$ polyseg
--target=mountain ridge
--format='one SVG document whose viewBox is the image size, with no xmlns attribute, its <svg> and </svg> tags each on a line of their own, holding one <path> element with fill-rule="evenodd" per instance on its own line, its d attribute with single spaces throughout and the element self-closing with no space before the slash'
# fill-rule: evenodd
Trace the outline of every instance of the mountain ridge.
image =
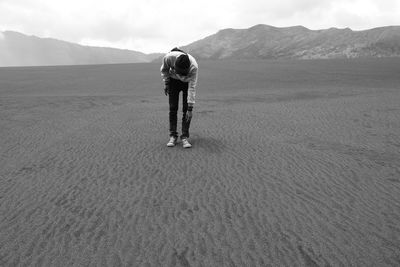
<svg viewBox="0 0 400 267">
<path fill-rule="evenodd" d="M 342 58 L 378 57 L 400 57 L 400 26 L 387 26 L 357 31 L 347 28 L 337 28 L 333 27 L 326 29 L 312 30 L 300 25 L 285 27 L 279 27 L 263 24 L 259 24 L 243 29 L 226 28 L 204 38 L 180 47 L 199 59 L 221 60 L 230 59 L 238 60 L 253 59 L 319 59 Z M 11 31 L 0 32 L 0 66 L 32 66 L 55 65 L 105 64 L 124 63 L 160 62 L 164 53 L 157 53 L 147 54 L 137 51 L 105 47 L 86 46 L 51 38 L 42 38 Z"/>
<path fill-rule="evenodd" d="M 400 57 L 400 26 L 388 26 L 359 31 L 354 31 L 349 28 L 340 29 L 332 27 L 333 28 L 318 30 L 311 30 L 301 25 L 288 27 L 278 27 L 262 24 L 258 24 L 246 29 L 235 29 L 229 28 L 221 30 L 216 33 L 182 47 L 182 48 L 198 58 L 205 59 L 300 59 L 327 58 L 346 58 L 369 57 Z"/>
<path fill-rule="evenodd" d="M 31 35 L 30 36 L 14 31 L 3 31 L 0 41 L 0 66 L 33 66 L 56 65 L 76 65 L 99 64 L 133 63 L 150 62 L 162 55 L 157 53 L 151 54 L 147 54 L 140 52 L 131 50 L 103 47 L 87 46 L 56 39 L 52 38 L 42 38 Z"/>
</svg>

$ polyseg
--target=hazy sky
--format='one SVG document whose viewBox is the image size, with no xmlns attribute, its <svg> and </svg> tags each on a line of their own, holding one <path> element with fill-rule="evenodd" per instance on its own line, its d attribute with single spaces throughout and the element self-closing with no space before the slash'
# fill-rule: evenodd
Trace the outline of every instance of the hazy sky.
<svg viewBox="0 0 400 267">
<path fill-rule="evenodd" d="M 215 33 L 220 29 L 229 28 L 246 28 L 259 24 L 266 24 L 279 27 L 302 25 L 313 30 L 334 27 L 342 28 L 349 27 L 354 30 L 361 30 L 390 25 L 400 25 L 400 0 L 197 0 L 115 0 L 111 1 L 93 0 L 0 0 L 0 31 L 11 30 L 41 37 L 51 37 L 81 44 L 114 47 L 134 50 L 147 53 L 154 52 L 165 52 L 175 46 L 185 45 Z"/>
</svg>

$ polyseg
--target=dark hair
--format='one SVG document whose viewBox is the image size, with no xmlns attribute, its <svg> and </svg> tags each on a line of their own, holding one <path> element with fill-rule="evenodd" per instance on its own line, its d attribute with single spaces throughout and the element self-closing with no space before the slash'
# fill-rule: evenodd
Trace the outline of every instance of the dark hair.
<svg viewBox="0 0 400 267">
<path fill-rule="evenodd" d="M 190 60 L 187 54 L 183 54 L 178 56 L 175 62 L 175 70 L 177 74 L 186 75 L 188 74 L 190 67 Z"/>
</svg>

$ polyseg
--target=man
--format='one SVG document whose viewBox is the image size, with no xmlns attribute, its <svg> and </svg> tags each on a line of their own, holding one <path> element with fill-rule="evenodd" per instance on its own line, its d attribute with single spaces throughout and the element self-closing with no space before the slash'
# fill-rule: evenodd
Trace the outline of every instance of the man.
<svg viewBox="0 0 400 267">
<path fill-rule="evenodd" d="M 164 92 L 169 98 L 169 123 L 170 139 L 166 146 L 173 147 L 177 142 L 178 135 L 177 128 L 177 115 L 179 99 L 179 95 L 182 90 L 183 99 L 182 104 L 182 110 L 183 114 L 182 119 L 182 133 L 180 137 L 184 148 L 190 148 L 191 146 L 188 140 L 190 123 L 192 118 L 192 112 L 195 101 L 195 90 L 197 82 L 198 65 L 194 57 L 177 48 L 174 48 L 164 56 L 161 68 L 161 75 L 165 84 Z"/>
</svg>

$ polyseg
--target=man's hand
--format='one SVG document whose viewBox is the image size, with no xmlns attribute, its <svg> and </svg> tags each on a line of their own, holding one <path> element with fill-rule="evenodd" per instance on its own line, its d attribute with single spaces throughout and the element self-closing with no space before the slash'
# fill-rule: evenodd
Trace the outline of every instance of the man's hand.
<svg viewBox="0 0 400 267">
<path fill-rule="evenodd" d="M 164 91 L 166 96 L 168 96 L 169 92 L 170 92 L 170 88 L 169 85 L 165 85 Z"/>
<path fill-rule="evenodd" d="M 185 119 L 188 124 L 191 120 L 193 115 L 192 112 L 193 111 L 187 111 L 185 118 Z"/>
</svg>

